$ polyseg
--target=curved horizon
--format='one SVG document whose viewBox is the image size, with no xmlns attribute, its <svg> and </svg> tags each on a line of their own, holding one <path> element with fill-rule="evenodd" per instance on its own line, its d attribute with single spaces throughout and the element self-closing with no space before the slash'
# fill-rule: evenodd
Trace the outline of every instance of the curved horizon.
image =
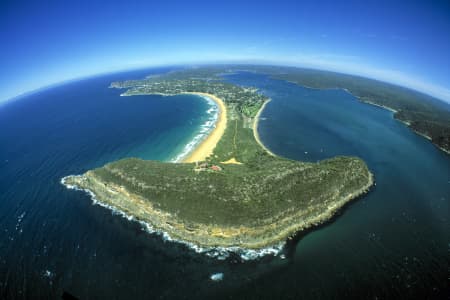
<svg viewBox="0 0 450 300">
<path fill-rule="evenodd" d="M 445 90 L 441 93 L 423 89 L 408 85 L 401 81 L 388 80 L 377 76 L 376 75 L 370 76 L 370 74 L 345 72 L 338 69 L 329 68 L 329 69 L 311 66 L 305 66 L 298 64 L 288 64 L 280 62 L 261 61 L 256 62 L 230 61 L 219 62 L 217 61 L 208 62 L 174 63 L 149 65 L 111 70 L 106 70 L 94 73 L 86 74 L 82 74 L 78 76 L 65 78 L 59 81 L 51 82 L 30 89 L 12 96 L 8 98 L 0 99 L 0 105 L 31 95 L 40 91 L 63 85 L 69 83 L 110 74 L 129 72 L 148 69 L 148 70 L 160 68 L 178 68 L 198 66 L 219 65 L 250 65 L 261 65 L 287 67 L 292 67 L 316 70 L 320 71 L 340 73 L 346 75 L 357 76 L 399 86 L 405 88 L 427 95 L 444 102 L 450 104 L 450 90 Z M 426 85 L 426 83 L 422 83 L 422 85 Z"/>
<path fill-rule="evenodd" d="M 232 0 L 220 3 L 198 0 L 189 2 L 174 0 L 169 3 L 153 1 L 138 1 L 125 5 L 120 1 L 106 0 L 63 3 L 55 0 L 31 1 L 3 1 L 0 6 L 0 37 L 3 42 L 0 58 L 1 103 L 41 88 L 70 80 L 119 71 L 176 65 L 227 63 L 267 64 L 310 68 L 366 77 L 410 88 L 450 103 L 450 2 L 439 0 L 430 2 L 376 1 L 339 0 L 302 1 L 285 0 L 261 2 Z"/>
</svg>

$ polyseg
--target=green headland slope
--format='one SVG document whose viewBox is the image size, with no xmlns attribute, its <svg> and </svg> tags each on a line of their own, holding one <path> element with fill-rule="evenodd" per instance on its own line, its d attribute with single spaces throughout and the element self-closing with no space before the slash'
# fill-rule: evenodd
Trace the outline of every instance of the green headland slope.
<svg viewBox="0 0 450 300">
<path fill-rule="evenodd" d="M 112 87 L 128 88 L 124 95 L 155 94 L 172 95 L 189 92 L 207 93 L 222 99 L 227 108 L 227 124 L 224 134 L 209 157 L 197 163 L 172 163 L 128 158 L 111 163 L 78 176 L 69 176 L 64 179 L 65 184 L 90 190 L 98 200 L 150 224 L 155 228 L 169 234 L 172 238 L 193 243 L 201 247 L 238 247 L 252 249 L 264 248 L 282 242 L 297 232 L 326 221 L 349 201 L 368 191 L 373 182 L 373 177 L 366 165 L 361 159 L 354 157 L 337 157 L 314 163 L 296 161 L 273 155 L 258 141 L 257 134 L 258 113 L 269 100 L 255 89 L 223 83 L 206 71 L 198 69 L 194 71 L 171 73 L 166 75 L 139 80 L 112 83 Z"/>
</svg>

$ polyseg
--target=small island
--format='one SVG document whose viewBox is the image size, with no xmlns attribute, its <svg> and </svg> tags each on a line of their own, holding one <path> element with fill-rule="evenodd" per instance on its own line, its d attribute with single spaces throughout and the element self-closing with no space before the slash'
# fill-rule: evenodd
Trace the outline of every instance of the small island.
<svg viewBox="0 0 450 300">
<path fill-rule="evenodd" d="M 152 94 L 173 95 L 190 93 L 209 98 L 215 102 L 219 109 L 216 126 L 210 133 L 183 161 L 175 163 L 126 158 L 89 171 L 84 174 L 65 177 L 62 181 L 67 187 L 88 190 L 100 202 L 123 212 L 161 232 L 168 234 L 171 238 L 203 248 L 220 248 L 261 249 L 280 244 L 296 233 L 329 220 L 335 213 L 351 200 L 367 192 L 373 183 L 373 176 L 364 162 L 357 157 L 337 157 L 314 163 L 295 161 L 275 155 L 261 143 L 258 133 L 258 122 L 260 114 L 270 100 L 253 88 L 246 88 L 223 82 L 201 69 L 187 72 L 179 71 L 145 79 L 111 83 L 111 87 L 128 89 L 122 95 L 127 96 Z"/>
</svg>

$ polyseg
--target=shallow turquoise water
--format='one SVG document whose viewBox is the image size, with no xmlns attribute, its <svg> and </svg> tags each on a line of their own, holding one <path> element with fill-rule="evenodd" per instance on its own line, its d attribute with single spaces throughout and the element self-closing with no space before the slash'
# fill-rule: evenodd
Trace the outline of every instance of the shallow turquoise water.
<svg viewBox="0 0 450 300">
<path fill-rule="evenodd" d="M 282 257 L 266 257 L 258 261 L 243 262 L 236 255 L 222 261 L 197 254 L 181 245 L 164 241 L 158 236 L 148 234 L 138 225 L 93 204 L 85 193 L 66 190 L 59 182 L 62 176 L 81 173 L 89 169 L 123 157 L 136 156 L 148 159 L 170 160 L 195 136 L 207 118 L 208 103 L 194 96 L 161 97 L 156 96 L 118 97 L 121 91 L 107 88 L 111 81 L 141 77 L 160 70 L 146 70 L 93 78 L 46 90 L 0 107 L 0 281 L 0 298 L 58 298 L 64 290 L 82 299 L 114 298 L 118 299 L 137 298 L 182 299 L 219 297 L 253 299 L 305 299 L 354 297 L 359 298 L 438 298 L 445 293 L 448 272 L 450 163 L 449 157 L 393 119 L 391 112 L 357 102 L 355 98 L 341 90 L 311 90 L 260 75 L 245 73 L 227 76 L 226 80 L 240 84 L 256 86 L 273 99 L 262 114 L 260 133 L 263 142 L 277 154 L 296 159 L 314 161 L 338 155 L 357 155 L 365 160 L 375 175 L 377 185 L 369 195 L 352 203 L 333 222 L 296 239 L 287 246 Z M 223 281 L 211 281 L 210 275 L 223 272 Z"/>
</svg>

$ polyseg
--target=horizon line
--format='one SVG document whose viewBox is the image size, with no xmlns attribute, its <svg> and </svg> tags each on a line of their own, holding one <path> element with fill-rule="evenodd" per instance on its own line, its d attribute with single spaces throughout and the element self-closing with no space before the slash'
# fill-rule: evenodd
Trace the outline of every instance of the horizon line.
<svg viewBox="0 0 450 300">
<path fill-rule="evenodd" d="M 264 60 L 258 60 L 234 61 L 209 61 L 197 62 L 153 64 L 138 66 L 133 66 L 121 68 L 116 68 L 111 70 L 92 73 L 84 75 L 76 76 L 40 86 L 40 87 L 28 90 L 11 97 L 3 99 L 0 99 L 0 106 L 12 102 L 19 100 L 24 97 L 30 96 L 36 93 L 73 82 L 75 82 L 91 78 L 98 77 L 118 73 L 129 72 L 154 68 L 176 68 L 200 66 L 229 65 L 254 66 L 263 65 L 263 66 L 286 67 L 305 69 L 348 75 L 373 80 L 411 90 L 425 95 L 450 105 L 450 99 L 445 99 L 432 93 L 406 85 L 407 84 L 396 82 L 391 82 L 379 77 L 370 75 L 339 70 L 331 68 L 312 66 L 306 66 L 298 63 L 294 64 Z"/>
</svg>

